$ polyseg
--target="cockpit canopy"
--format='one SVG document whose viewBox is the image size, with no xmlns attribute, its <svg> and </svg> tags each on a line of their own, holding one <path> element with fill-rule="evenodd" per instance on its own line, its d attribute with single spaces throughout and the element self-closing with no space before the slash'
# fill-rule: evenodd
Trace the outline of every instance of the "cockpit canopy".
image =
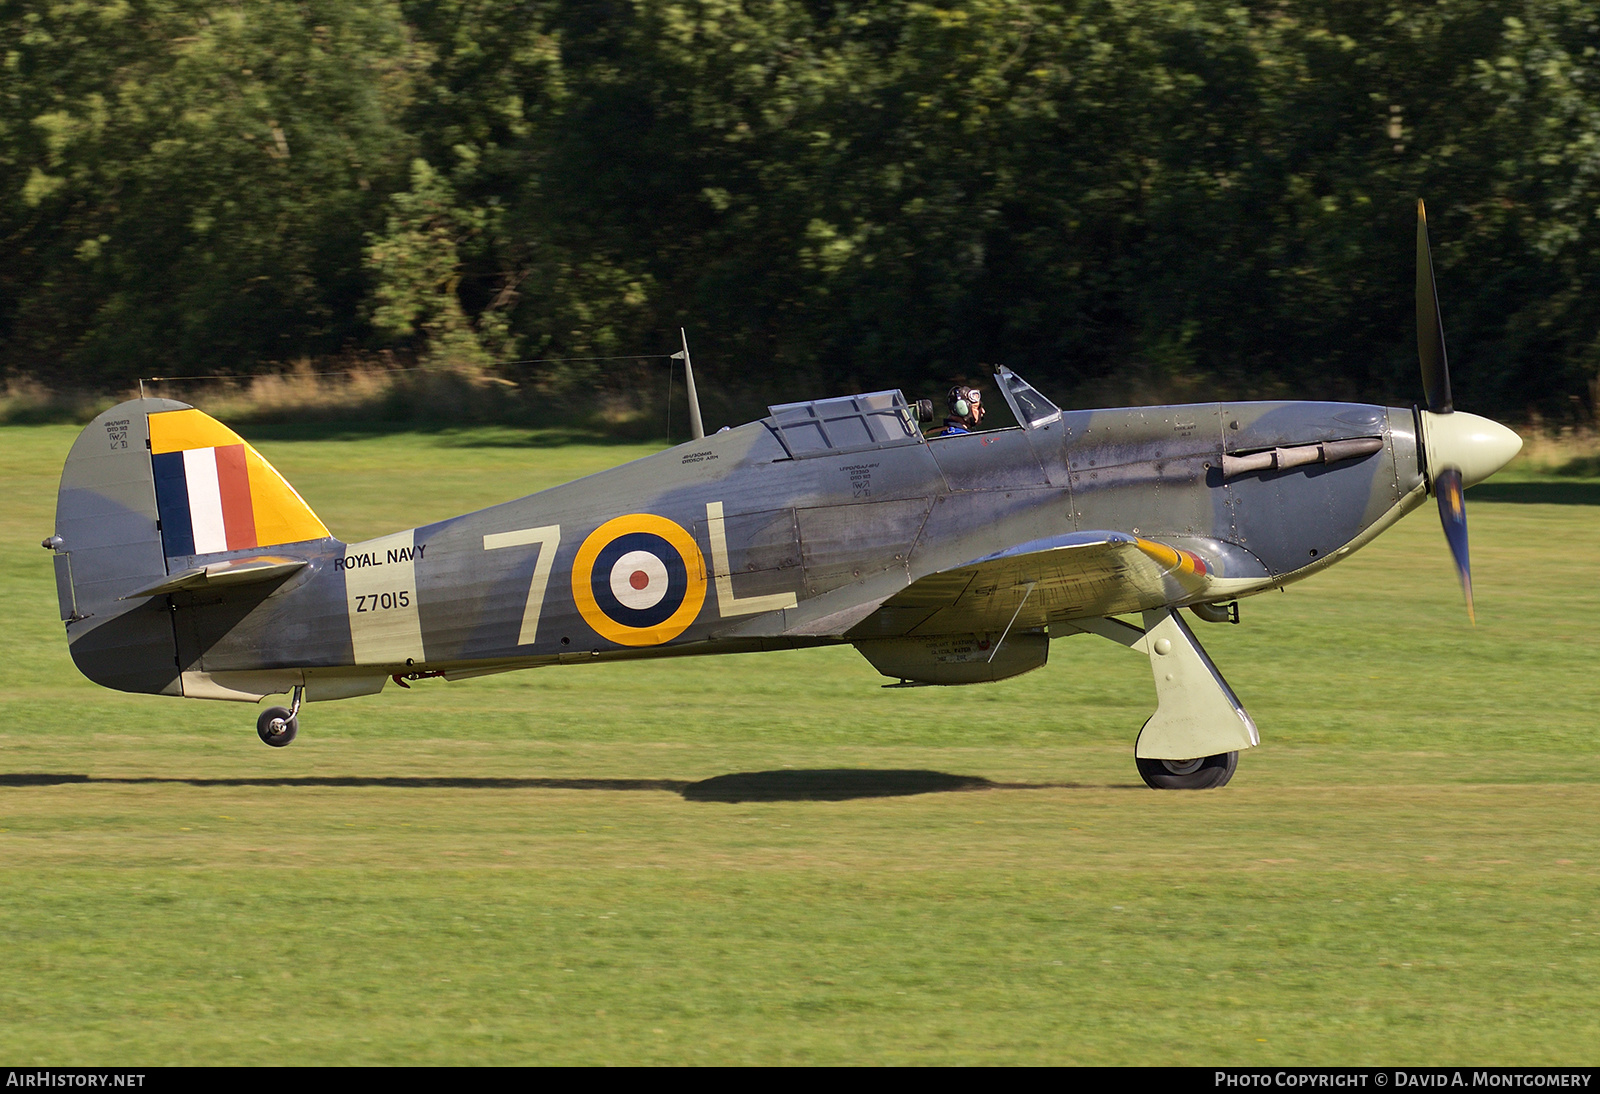
<svg viewBox="0 0 1600 1094">
<path fill-rule="evenodd" d="M 770 406 L 769 416 L 764 422 L 791 458 L 798 459 L 925 443 L 915 410 L 898 389 Z M 1000 365 L 995 372 L 996 383 L 1022 428 L 1030 430 L 1044 427 L 1060 419 L 1062 411 L 1014 372 Z"/>
<path fill-rule="evenodd" d="M 879 392 L 771 406 L 765 422 L 791 457 L 796 459 L 923 443 L 914 410 L 897 389 Z"/>
</svg>

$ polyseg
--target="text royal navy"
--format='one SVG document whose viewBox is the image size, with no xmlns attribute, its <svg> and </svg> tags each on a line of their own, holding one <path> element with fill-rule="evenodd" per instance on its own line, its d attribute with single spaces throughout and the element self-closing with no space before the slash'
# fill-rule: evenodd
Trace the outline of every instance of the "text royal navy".
<svg viewBox="0 0 1600 1094">
<path fill-rule="evenodd" d="M 422 560 L 427 544 L 419 544 L 414 547 L 406 548 L 394 548 L 387 551 L 387 557 L 380 559 L 377 552 L 365 552 L 347 555 L 335 559 L 335 569 L 345 570 L 390 564 L 395 563 Z"/>
</svg>

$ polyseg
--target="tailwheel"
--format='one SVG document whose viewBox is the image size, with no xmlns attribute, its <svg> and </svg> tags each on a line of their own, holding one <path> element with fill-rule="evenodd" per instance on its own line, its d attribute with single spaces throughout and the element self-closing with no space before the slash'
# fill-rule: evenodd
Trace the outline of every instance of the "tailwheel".
<svg viewBox="0 0 1600 1094">
<path fill-rule="evenodd" d="M 1227 784 L 1236 770 L 1239 752 L 1232 751 L 1211 756 L 1179 760 L 1136 758 L 1136 764 L 1143 781 L 1153 789 L 1197 790 L 1219 788 Z"/>
<path fill-rule="evenodd" d="M 296 737 L 298 728 L 297 719 L 288 709 L 281 707 L 272 707 L 262 712 L 258 720 L 257 729 L 260 739 L 269 746 L 284 747 L 291 743 Z"/>
<path fill-rule="evenodd" d="M 303 688 L 298 686 L 294 689 L 291 708 L 273 707 L 267 709 L 259 716 L 257 724 L 258 737 L 266 744 L 273 747 L 285 747 L 296 738 L 298 729 L 298 711 L 303 697 Z"/>
</svg>

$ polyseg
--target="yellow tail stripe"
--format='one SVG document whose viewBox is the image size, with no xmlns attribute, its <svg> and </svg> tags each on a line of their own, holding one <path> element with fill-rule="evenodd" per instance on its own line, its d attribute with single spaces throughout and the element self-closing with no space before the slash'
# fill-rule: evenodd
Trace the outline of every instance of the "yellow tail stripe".
<svg viewBox="0 0 1600 1094">
<path fill-rule="evenodd" d="M 199 410 L 190 409 L 157 413 L 149 415 L 149 424 L 152 454 L 160 454 L 200 448 L 219 447 L 242 443 L 242 439 L 229 428 Z"/>
<path fill-rule="evenodd" d="M 289 483 L 263 458 L 248 445 L 245 451 L 258 544 L 263 547 L 328 537 L 330 533 Z"/>
<path fill-rule="evenodd" d="M 152 454 L 158 454 L 243 444 L 254 520 L 257 546 L 264 547 L 330 537 L 329 531 L 295 490 L 256 450 L 225 425 L 199 410 L 191 408 L 148 415 Z"/>
</svg>

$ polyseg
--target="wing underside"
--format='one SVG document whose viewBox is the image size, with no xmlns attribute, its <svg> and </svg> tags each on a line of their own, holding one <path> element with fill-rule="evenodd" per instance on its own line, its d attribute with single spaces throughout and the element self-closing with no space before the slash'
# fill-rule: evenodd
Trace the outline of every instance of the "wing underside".
<svg viewBox="0 0 1600 1094">
<path fill-rule="evenodd" d="M 1084 532 L 1025 544 L 920 578 L 888 599 L 850 631 L 850 638 L 916 636 L 1030 629 L 1082 619 L 1138 612 L 1201 597 L 1213 583 L 1209 565 L 1196 553 L 1120 532 Z"/>
</svg>

